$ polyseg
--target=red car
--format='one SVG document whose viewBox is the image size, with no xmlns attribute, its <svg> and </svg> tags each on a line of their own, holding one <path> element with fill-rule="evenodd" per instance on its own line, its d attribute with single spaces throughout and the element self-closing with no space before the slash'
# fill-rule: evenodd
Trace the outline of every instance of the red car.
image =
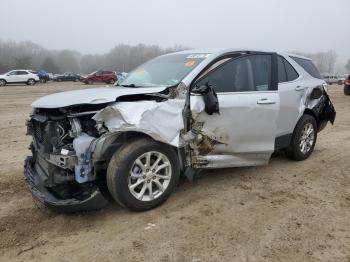
<svg viewBox="0 0 350 262">
<path fill-rule="evenodd" d="M 117 76 L 115 72 L 111 71 L 108 71 L 101 70 L 94 72 L 80 78 L 80 81 L 86 84 L 92 84 L 95 82 L 104 82 L 108 84 L 112 84 L 116 82 L 117 80 Z"/>
</svg>

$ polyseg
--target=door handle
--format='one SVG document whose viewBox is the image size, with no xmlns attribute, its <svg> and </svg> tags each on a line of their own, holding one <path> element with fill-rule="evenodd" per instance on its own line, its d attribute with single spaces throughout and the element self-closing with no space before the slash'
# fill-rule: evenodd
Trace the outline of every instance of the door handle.
<svg viewBox="0 0 350 262">
<path fill-rule="evenodd" d="M 264 104 L 262 105 L 269 104 L 275 104 L 276 102 L 272 100 L 265 98 L 263 98 L 259 100 L 258 99 L 257 104 Z"/>
<path fill-rule="evenodd" d="M 296 86 L 295 89 L 297 91 L 301 91 L 305 89 L 307 87 L 303 86 Z"/>
</svg>

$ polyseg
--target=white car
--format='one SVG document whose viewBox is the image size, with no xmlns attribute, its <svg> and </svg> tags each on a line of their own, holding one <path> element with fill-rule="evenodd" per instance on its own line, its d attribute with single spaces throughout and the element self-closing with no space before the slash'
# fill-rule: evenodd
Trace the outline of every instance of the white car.
<svg viewBox="0 0 350 262">
<path fill-rule="evenodd" d="M 274 150 L 283 150 L 294 160 L 306 160 L 311 154 L 316 144 L 317 135 L 329 122 L 334 123 L 336 113 L 327 92 L 324 80 L 310 59 L 284 53 L 229 49 L 225 50 L 191 50 L 160 56 L 136 68 L 114 87 L 98 88 L 63 92 L 40 98 L 32 103 L 33 111 L 27 123 L 29 133 L 33 139 L 31 146 L 32 155 L 25 160 L 24 175 L 34 196 L 47 206 L 62 211 L 73 211 L 100 208 L 107 203 L 107 194 L 123 207 L 139 211 L 153 208 L 163 203 L 176 187 L 180 174 L 183 174 L 191 180 L 198 170 L 204 169 L 267 165 Z"/>
<path fill-rule="evenodd" d="M 7 74 L 0 75 L 0 86 L 4 86 L 7 84 L 13 84 L 24 83 L 28 85 L 35 85 L 35 83 L 39 81 L 39 77 L 38 75 L 33 73 L 29 70 L 13 70 L 6 73 Z"/>
</svg>

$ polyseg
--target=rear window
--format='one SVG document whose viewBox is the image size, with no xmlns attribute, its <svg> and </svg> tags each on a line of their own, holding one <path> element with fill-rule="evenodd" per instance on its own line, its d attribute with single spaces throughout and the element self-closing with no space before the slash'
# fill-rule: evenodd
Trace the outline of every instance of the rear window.
<svg viewBox="0 0 350 262">
<path fill-rule="evenodd" d="M 312 76 L 319 79 L 322 79 L 322 77 L 317 68 L 313 63 L 311 60 L 295 57 L 290 57 L 296 62 L 306 71 Z"/>
<path fill-rule="evenodd" d="M 285 82 L 292 81 L 298 78 L 299 76 L 298 74 L 291 64 L 285 59 L 281 56 L 278 56 L 278 82 L 280 83 Z"/>
</svg>

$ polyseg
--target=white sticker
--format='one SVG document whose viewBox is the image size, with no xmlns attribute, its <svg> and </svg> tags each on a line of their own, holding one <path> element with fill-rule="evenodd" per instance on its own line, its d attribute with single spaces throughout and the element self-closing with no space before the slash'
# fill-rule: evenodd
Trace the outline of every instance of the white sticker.
<svg viewBox="0 0 350 262">
<path fill-rule="evenodd" d="M 61 149 L 61 154 L 64 155 L 68 155 L 69 151 L 70 150 L 65 149 Z"/>
<path fill-rule="evenodd" d="M 210 54 L 192 54 L 186 57 L 188 59 L 204 59 L 210 56 Z"/>
</svg>

